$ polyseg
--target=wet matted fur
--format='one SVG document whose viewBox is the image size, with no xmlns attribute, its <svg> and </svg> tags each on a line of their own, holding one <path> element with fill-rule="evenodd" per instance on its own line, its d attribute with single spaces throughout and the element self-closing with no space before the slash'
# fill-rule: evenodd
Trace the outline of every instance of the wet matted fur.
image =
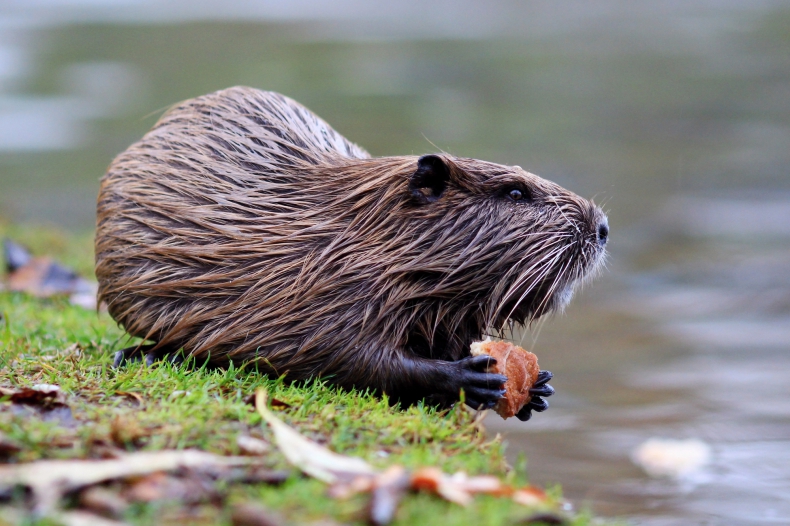
<svg viewBox="0 0 790 526">
<path fill-rule="evenodd" d="M 602 262 L 608 229 L 604 214 L 591 202 L 521 169 L 447 154 L 373 158 L 297 102 L 275 93 L 237 86 L 181 103 L 167 112 L 148 134 L 115 159 L 101 182 L 96 235 L 96 268 L 100 296 L 113 318 L 131 334 L 155 342 L 157 349 L 183 349 L 188 354 L 218 365 L 256 361 L 260 369 L 292 379 L 324 376 L 341 385 L 377 389 L 405 399 L 420 398 L 440 388 L 441 366 L 468 356 L 470 342 L 514 323 L 521 324 L 566 304 L 574 287 Z"/>
</svg>

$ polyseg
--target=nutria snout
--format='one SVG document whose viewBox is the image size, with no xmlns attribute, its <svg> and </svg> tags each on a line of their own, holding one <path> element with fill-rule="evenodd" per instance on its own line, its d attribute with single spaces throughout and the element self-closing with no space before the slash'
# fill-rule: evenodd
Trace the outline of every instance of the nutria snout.
<svg viewBox="0 0 790 526">
<path fill-rule="evenodd" d="M 609 235 L 606 217 L 593 203 L 523 169 L 444 154 L 373 158 L 295 101 L 275 93 L 236 87 L 186 101 L 171 109 L 142 139 L 116 158 L 101 181 L 96 236 L 96 269 L 101 297 L 114 319 L 133 335 L 155 342 L 143 348 L 152 359 L 177 350 L 211 364 L 255 362 L 260 370 L 294 379 L 322 376 L 345 387 L 370 388 L 407 402 L 429 397 L 456 399 L 463 388 L 468 399 L 486 405 L 500 397 L 501 376 L 486 373 L 487 361 L 469 357 L 470 342 L 514 324 L 523 324 L 567 304 L 576 286 L 599 269 Z"/>
</svg>

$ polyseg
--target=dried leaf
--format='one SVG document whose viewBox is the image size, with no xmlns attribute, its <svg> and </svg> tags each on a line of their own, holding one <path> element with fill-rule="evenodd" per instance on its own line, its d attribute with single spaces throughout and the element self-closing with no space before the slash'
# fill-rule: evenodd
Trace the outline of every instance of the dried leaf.
<svg viewBox="0 0 790 526">
<path fill-rule="evenodd" d="M 359 475 L 373 476 L 376 470 L 361 458 L 345 456 L 335 453 L 320 445 L 304 437 L 298 432 L 277 418 L 266 406 L 266 391 L 261 389 L 256 392 L 256 407 L 259 413 L 273 430 L 277 446 L 290 462 L 308 475 L 330 484 L 342 479 L 349 479 Z"/>
<path fill-rule="evenodd" d="M 96 309 L 96 296 L 98 285 L 81 277 L 73 270 L 47 257 L 32 257 L 28 251 L 23 246 L 6 239 L 4 243 L 4 250 L 7 269 L 9 273 L 7 287 L 11 291 L 27 293 L 39 297 L 48 297 L 58 295 L 69 295 L 72 304 L 91 309 Z"/>
<path fill-rule="evenodd" d="M 2 396 L 9 396 L 12 403 L 36 406 L 53 407 L 57 405 L 65 405 L 65 397 L 61 391 L 59 386 L 48 384 L 39 384 L 29 388 L 20 388 L 15 390 L 3 389 Z"/>
<path fill-rule="evenodd" d="M 409 486 L 410 478 L 404 467 L 397 465 L 393 465 L 383 472 L 374 478 L 372 493 L 368 509 L 369 522 L 377 526 L 389 524 L 394 518 L 398 506 Z"/>
<path fill-rule="evenodd" d="M 45 384 L 38 384 L 31 387 L 12 389 L 4 388 L 0 389 L 0 396 L 9 398 L 12 403 L 11 410 L 14 414 L 21 416 L 37 416 L 46 421 L 55 421 L 68 427 L 75 423 L 70 407 L 65 402 L 65 396 L 57 385 Z"/>
<path fill-rule="evenodd" d="M 53 516 L 57 522 L 66 526 L 126 526 L 127 523 L 109 519 L 84 511 L 74 510 L 61 512 Z"/>
<path fill-rule="evenodd" d="M 458 472 L 447 478 L 445 483 L 454 485 L 466 492 L 472 494 L 487 494 L 499 496 L 510 496 L 513 492 L 512 488 L 504 484 L 501 480 L 494 476 L 487 475 L 470 477 L 465 472 Z"/>
<path fill-rule="evenodd" d="M 78 497 L 78 503 L 80 507 L 102 516 L 112 518 L 120 518 L 129 507 L 128 501 L 115 492 L 107 488 L 99 486 L 94 486 L 81 491 Z"/>
<path fill-rule="evenodd" d="M 8 459 L 14 455 L 22 450 L 22 445 L 1 432 L 0 433 L 0 460 L 4 461 Z"/>
<path fill-rule="evenodd" d="M 231 517 L 231 522 L 233 526 L 279 526 L 283 524 L 280 520 L 273 515 L 269 510 L 258 504 L 246 503 L 234 506 Z"/>
<path fill-rule="evenodd" d="M 542 489 L 532 486 L 521 488 L 514 491 L 512 497 L 516 503 L 527 506 L 536 506 L 545 503 L 547 499 L 545 492 Z"/>
<path fill-rule="evenodd" d="M 433 467 L 426 467 L 418 470 L 412 474 L 411 481 L 411 488 L 418 491 L 424 491 L 436 494 L 449 501 L 464 506 L 468 505 L 471 501 L 472 497 L 465 489 L 457 484 L 452 484 L 450 477 L 443 473 L 439 468 Z"/>
<path fill-rule="evenodd" d="M 144 402 L 142 396 L 139 394 L 134 392 L 116 391 L 114 394 L 117 396 L 122 396 L 130 398 L 134 400 L 141 406 L 142 406 Z"/>
<path fill-rule="evenodd" d="M 250 455 L 263 455 L 270 451 L 271 447 L 268 443 L 260 439 L 245 435 L 237 436 L 237 444 L 243 453 Z"/>
<path fill-rule="evenodd" d="M 363 493 L 370 492 L 374 486 L 374 477 L 367 475 L 359 475 L 352 478 L 343 479 L 331 485 L 328 491 L 328 495 L 333 498 L 340 499 L 347 499 L 359 493 Z"/>
<path fill-rule="evenodd" d="M 271 398 L 269 402 L 270 407 L 274 408 L 283 409 L 291 408 L 292 406 L 286 402 L 283 401 L 275 398 Z"/>
<path fill-rule="evenodd" d="M 121 415 L 116 415 L 111 422 L 110 427 L 110 437 L 115 444 L 119 447 L 136 446 L 140 446 L 144 438 L 150 437 L 150 431 L 140 426 L 137 421 Z"/>
<path fill-rule="evenodd" d="M 182 502 L 188 504 L 195 504 L 203 502 L 221 502 L 221 495 L 217 492 L 213 479 L 209 477 L 207 473 L 196 470 L 187 470 L 178 476 L 162 472 L 153 473 L 140 478 L 134 481 L 124 490 L 123 495 L 129 500 L 135 502 L 150 502 L 166 500 Z"/>
<path fill-rule="evenodd" d="M 104 460 L 47 460 L 24 464 L 0 466 L 0 492 L 19 485 L 27 487 L 32 491 L 36 512 L 46 514 L 55 509 L 59 501 L 64 494 L 92 485 L 111 480 L 136 476 L 142 476 L 159 471 L 170 471 L 181 467 L 202 468 L 218 468 L 249 465 L 251 460 L 245 457 L 223 457 L 195 450 L 174 451 L 142 452 L 122 455 L 118 459 Z"/>
<path fill-rule="evenodd" d="M 287 409 L 292 407 L 292 405 L 279 399 L 271 397 L 273 398 L 268 398 L 268 403 L 271 408 L 282 409 Z M 245 404 L 256 407 L 256 403 L 257 393 L 253 393 L 245 397 L 244 400 Z"/>
</svg>

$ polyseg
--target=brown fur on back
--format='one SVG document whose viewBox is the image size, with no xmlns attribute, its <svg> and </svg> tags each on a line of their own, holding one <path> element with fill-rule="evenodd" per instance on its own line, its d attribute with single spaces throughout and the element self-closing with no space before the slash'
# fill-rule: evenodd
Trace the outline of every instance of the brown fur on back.
<svg viewBox="0 0 790 526">
<path fill-rule="evenodd" d="M 329 374 L 340 385 L 383 388 L 377 380 L 396 350 L 437 359 L 456 360 L 468 354 L 470 341 L 513 322 L 523 323 L 566 302 L 573 286 L 597 266 L 602 256 L 589 232 L 602 212 L 588 201 L 518 168 L 440 154 L 449 169 L 449 184 L 439 200 L 421 204 L 407 188 L 419 157 L 372 158 L 298 103 L 278 94 L 236 87 L 187 101 L 171 109 L 144 138 L 115 159 L 101 183 L 96 240 L 96 269 L 101 295 L 111 314 L 130 334 L 168 346 L 181 347 L 200 361 L 208 357 L 214 365 L 258 360 L 261 368 L 296 379 Z M 515 185 L 530 190 L 531 205 L 504 200 L 501 191 Z"/>
</svg>

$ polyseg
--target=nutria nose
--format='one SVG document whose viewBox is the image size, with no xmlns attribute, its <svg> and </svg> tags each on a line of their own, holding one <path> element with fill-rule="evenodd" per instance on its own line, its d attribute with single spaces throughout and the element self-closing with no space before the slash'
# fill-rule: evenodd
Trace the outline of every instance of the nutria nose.
<svg viewBox="0 0 790 526">
<path fill-rule="evenodd" d="M 599 224 L 597 229 L 597 233 L 598 243 L 603 247 L 607 242 L 608 237 L 609 233 L 609 228 L 607 220 L 603 219 Z"/>
</svg>

